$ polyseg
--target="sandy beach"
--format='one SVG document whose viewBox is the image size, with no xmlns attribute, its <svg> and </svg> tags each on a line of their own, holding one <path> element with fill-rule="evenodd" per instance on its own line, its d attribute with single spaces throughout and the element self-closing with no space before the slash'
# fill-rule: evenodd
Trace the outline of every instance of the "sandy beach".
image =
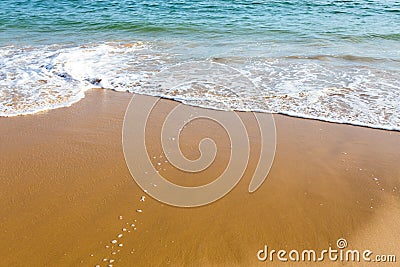
<svg viewBox="0 0 400 267">
<path fill-rule="evenodd" d="M 57 109 L 38 114 L 0 119 L 0 236 L 1 266 L 163 266 L 276 266 L 279 262 L 259 262 L 256 252 L 266 245 L 272 249 L 309 249 L 322 250 L 335 245 L 338 238 L 346 238 L 349 248 L 363 250 L 368 249 L 377 254 L 393 254 L 400 258 L 400 145 L 400 133 L 275 115 L 277 134 L 277 148 L 275 160 L 268 178 L 255 193 L 249 194 L 247 189 L 259 155 L 259 136 L 253 114 L 242 112 L 238 115 L 244 120 L 249 133 L 251 148 L 250 162 L 243 178 L 235 188 L 221 200 L 206 206 L 195 208 L 177 208 L 160 203 L 145 194 L 130 175 L 124 159 L 121 136 L 124 114 L 132 94 L 103 90 L 89 90 L 84 99 L 70 107 Z M 187 157 L 194 159 L 200 155 L 196 148 L 199 140 L 207 136 L 213 138 L 218 146 L 217 159 L 209 169 L 188 177 L 165 162 L 160 172 L 174 182 L 188 186 L 208 183 L 223 170 L 229 156 L 229 142 L 226 134 L 217 124 L 207 123 L 200 120 L 188 126 L 182 134 L 182 150 Z M 163 99 L 149 120 L 150 140 L 147 153 L 163 161 L 159 137 L 160 125 L 168 111 L 178 103 Z M 335 263 L 325 260 L 321 265 L 353 266 L 353 263 Z M 301 266 L 311 263 L 297 263 Z M 289 262 L 281 266 L 291 266 Z"/>
</svg>

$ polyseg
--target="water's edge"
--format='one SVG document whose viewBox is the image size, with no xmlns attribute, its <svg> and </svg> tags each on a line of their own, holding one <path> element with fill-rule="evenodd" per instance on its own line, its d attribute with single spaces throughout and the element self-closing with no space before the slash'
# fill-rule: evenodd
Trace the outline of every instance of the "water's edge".
<svg viewBox="0 0 400 267">
<path fill-rule="evenodd" d="M 190 103 L 183 103 L 185 102 L 180 100 L 172 97 L 159 96 L 147 94 L 142 94 L 145 95 L 150 96 L 177 102 L 181 104 L 197 107 L 219 111 L 249 112 L 256 113 L 260 113 L 275 114 L 295 118 L 303 119 L 321 121 L 319 122 L 338 124 L 371 129 L 385 131 L 389 131 L 400 132 L 400 127 L 396 128 L 392 128 L 388 127 L 372 125 L 358 123 L 352 123 L 340 121 L 330 120 L 322 118 L 301 115 L 301 114 L 286 113 L 278 112 L 271 112 L 256 110 L 227 110 L 210 107 L 206 107 L 201 105 L 194 105 Z M 38 110 L 19 114 L 5 115 L 0 115 L 0 119 L 9 118 L 14 118 L 24 116 L 34 116 L 38 114 L 42 114 L 48 112 L 50 112 L 57 109 L 70 107 L 77 103 L 86 97 L 86 92 L 90 90 L 108 90 L 112 91 L 116 93 L 129 93 L 133 95 L 138 93 L 123 92 L 112 89 L 100 88 L 93 88 L 82 91 L 82 96 L 78 98 L 74 101 L 57 106 L 47 109 Z"/>
</svg>

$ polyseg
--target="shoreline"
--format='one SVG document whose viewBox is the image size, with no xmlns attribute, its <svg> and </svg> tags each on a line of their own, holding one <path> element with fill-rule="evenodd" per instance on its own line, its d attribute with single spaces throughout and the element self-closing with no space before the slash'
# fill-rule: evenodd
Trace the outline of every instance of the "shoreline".
<svg viewBox="0 0 400 267">
<path fill-rule="evenodd" d="M 302 119 L 319 121 L 320 122 L 351 126 L 360 127 L 369 129 L 386 131 L 393 132 L 400 132 L 400 128 L 391 128 L 383 126 L 382 125 L 378 126 L 371 124 L 356 123 L 346 122 L 342 122 L 337 120 L 321 118 L 311 116 L 292 114 L 282 112 L 272 113 L 264 111 L 254 110 L 225 110 L 216 108 L 206 107 L 199 105 L 194 105 L 189 103 L 185 103 L 176 99 L 163 96 L 155 96 L 151 95 L 143 94 L 149 96 L 171 101 L 190 106 L 218 111 L 233 111 L 239 113 L 245 113 L 252 112 L 250 113 L 270 114 L 280 116 L 286 116 L 286 117 Z M 111 91 L 117 93 L 128 93 L 132 96 L 139 93 L 136 93 L 124 91 L 119 91 L 114 89 L 102 88 L 93 88 L 89 89 L 82 90 L 82 95 L 76 97 L 77 99 L 67 103 L 57 106 L 43 110 L 34 111 L 30 112 L 5 116 L 0 116 L 0 118 L 11 118 L 25 116 L 35 115 L 52 111 L 57 109 L 70 107 L 78 103 L 83 100 L 86 96 L 87 91 L 96 90 L 104 90 Z"/>
<path fill-rule="evenodd" d="M 334 245 L 339 238 L 345 238 L 352 249 L 370 249 L 377 253 L 395 254 L 400 258 L 400 251 L 398 246 L 400 213 L 400 169 L 398 165 L 400 158 L 400 132 L 323 122 L 316 120 L 274 114 L 278 137 L 276 156 L 270 173 L 263 185 L 253 194 L 248 193 L 247 188 L 258 159 L 259 134 L 253 117 L 249 112 L 238 112 L 248 128 L 251 151 L 249 164 L 242 179 L 232 191 L 220 200 L 204 207 L 185 209 L 168 206 L 145 195 L 131 177 L 124 160 L 121 137 L 123 116 L 132 94 L 98 89 L 86 91 L 84 98 L 71 106 L 26 116 L 0 118 L 1 151 L 0 160 L 1 181 L 0 200 L 4 206 L 0 211 L 0 228 L 4 237 L 0 239 L 4 265 L 23 265 L 28 262 L 32 266 L 108 265 L 112 259 L 115 266 L 161 265 L 260 266 L 266 263 L 258 262 L 256 252 L 266 244 L 272 249 L 310 249 L 321 250 Z M 219 126 L 198 121 L 182 132 L 182 152 L 190 158 L 196 158 L 200 154 L 195 148 L 202 138 L 209 136 L 216 140 L 219 151 L 214 165 L 189 179 L 167 163 L 160 172 L 172 181 L 189 186 L 209 182 L 221 172 L 229 154 L 229 143 Z M 151 143 L 148 147 L 148 155 L 160 157 L 162 153 L 157 135 L 168 110 L 177 105 L 176 101 L 162 99 L 149 121 Z M 144 194 L 147 201 L 139 202 Z"/>
</svg>

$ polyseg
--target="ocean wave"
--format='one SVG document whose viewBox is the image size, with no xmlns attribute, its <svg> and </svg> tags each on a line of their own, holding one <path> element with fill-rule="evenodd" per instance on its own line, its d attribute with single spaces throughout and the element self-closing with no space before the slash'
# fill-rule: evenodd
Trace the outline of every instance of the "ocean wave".
<svg viewBox="0 0 400 267">
<path fill-rule="evenodd" d="M 172 52 L 170 46 L 167 50 L 156 44 L 143 42 L 127 43 L 96 43 L 77 46 L 63 46 L 59 45 L 18 47 L 10 46 L 0 48 L 0 116 L 14 116 L 34 113 L 71 105 L 84 97 L 84 92 L 90 88 L 99 88 L 145 94 L 173 99 L 192 105 L 216 109 L 281 113 L 293 116 L 392 130 L 400 130 L 400 73 L 380 66 L 390 63 L 398 67 L 399 62 L 379 58 L 350 55 L 320 55 L 273 57 L 258 57 L 224 56 L 207 59 L 225 64 L 238 70 L 255 84 L 255 89 L 248 90 L 229 88 L 223 90 L 214 88 L 209 85 L 187 84 L 169 90 L 157 88 L 152 82 L 152 77 L 160 71 L 189 60 L 183 58 L 178 51 Z"/>
</svg>

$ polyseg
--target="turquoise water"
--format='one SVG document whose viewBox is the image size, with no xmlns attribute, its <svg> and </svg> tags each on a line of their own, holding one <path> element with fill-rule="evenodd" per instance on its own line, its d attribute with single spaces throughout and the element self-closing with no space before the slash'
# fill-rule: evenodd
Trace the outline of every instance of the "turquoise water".
<svg viewBox="0 0 400 267">
<path fill-rule="evenodd" d="M 85 0 L 55 1 L 44 0 L 16 1 L 2 0 L 0 4 L 0 115 L 7 116 L 26 114 L 71 104 L 83 98 L 83 92 L 88 86 L 147 93 L 178 99 L 186 103 L 214 108 L 266 111 L 388 129 L 400 129 L 400 1 L 387 0 L 379 1 L 366 0 L 342 1 L 303 0 L 271 1 L 160 1 L 118 1 L 114 0 L 94 1 Z M 185 90 L 179 91 L 178 97 L 167 92 L 152 91 L 144 86 L 151 75 L 166 67 L 192 60 L 204 60 L 220 62 L 236 68 L 253 81 L 259 90 L 256 94 L 249 92 L 239 99 L 230 99 L 228 95 L 203 95 L 199 92 Z M 97 79 L 98 83 L 90 82 Z"/>
<path fill-rule="evenodd" d="M 328 45 L 333 42 L 352 43 L 368 43 L 372 41 L 389 43 L 400 41 L 400 1 L 369 1 L 365 0 L 351 1 L 292 0 L 286 1 L 228 1 L 224 0 L 214 1 L 119 1 L 115 0 L 99 1 L 52 1 L 46 0 L 12 1 L 6 0 L 0 2 L 1 43 L 6 45 L 18 43 L 29 44 L 77 43 L 140 39 L 169 41 L 170 39 L 218 42 L 235 42 L 239 39 L 244 42 L 280 42 L 296 44 L 305 43 Z"/>
</svg>

